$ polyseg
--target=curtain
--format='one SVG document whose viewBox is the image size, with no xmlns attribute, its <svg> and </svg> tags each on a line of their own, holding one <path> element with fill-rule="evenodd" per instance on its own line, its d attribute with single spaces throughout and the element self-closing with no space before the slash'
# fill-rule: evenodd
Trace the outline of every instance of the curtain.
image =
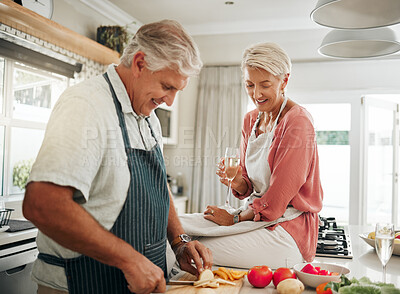
<svg viewBox="0 0 400 294">
<path fill-rule="evenodd" d="M 220 182 L 219 178 L 216 174 L 217 164 L 224 153 L 226 147 L 239 147 L 240 143 L 243 118 L 247 108 L 247 103 L 248 99 L 242 84 L 242 74 L 239 66 L 234 66 L 224 67 L 205 67 L 201 72 L 199 82 L 199 92 L 197 102 L 197 108 L 195 130 L 194 156 L 196 164 L 194 166 L 193 171 L 191 196 L 189 202 L 189 212 L 203 212 L 207 205 L 224 205 L 227 192 L 227 187 Z M 234 207 L 239 207 L 239 200 L 231 196 L 231 205 Z"/>
</svg>

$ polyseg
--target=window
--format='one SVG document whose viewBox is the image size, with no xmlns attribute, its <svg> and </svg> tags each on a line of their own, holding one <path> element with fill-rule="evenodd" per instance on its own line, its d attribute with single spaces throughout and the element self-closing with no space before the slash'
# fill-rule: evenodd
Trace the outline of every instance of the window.
<svg viewBox="0 0 400 294">
<path fill-rule="evenodd" d="M 65 88 L 65 79 L 55 79 L 48 75 L 39 74 L 38 72 L 32 71 L 15 63 L 14 67 L 13 80 L 13 105 L 12 118 L 26 120 L 44 122 L 45 124 L 48 120 L 53 106 L 60 95 Z"/>
<path fill-rule="evenodd" d="M 326 217 L 335 217 L 338 223 L 344 224 L 349 222 L 350 165 L 350 152 L 349 135 L 351 124 L 351 105 L 343 103 L 334 104 L 327 103 L 325 104 L 303 104 L 313 117 L 318 148 L 320 173 L 321 182 L 324 193 L 323 207 L 320 215 Z"/>
<path fill-rule="evenodd" d="M 349 137 L 351 126 L 351 103 L 315 103 L 305 104 L 301 104 L 313 116 L 318 148 L 320 173 L 321 182 L 324 193 L 323 208 L 319 215 L 326 217 L 335 217 L 339 224 L 349 224 L 349 218 L 350 179 L 350 144 Z M 247 111 L 255 109 L 253 102 L 249 100 Z M 340 119 L 337 118 L 340 113 Z"/>
<path fill-rule="evenodd" d="M 1 100 L 0 107 L 1 111 L 0 124 L 0 162 L 2 169 L 0 169 L 0 187 L 1 195 L 19 195 L 23 193 L 32 165 L 40 148 L 44 136 L 45 130 L 51 111 L 62 92 L 68 86 L 69 78 L 52 73 L 30 67 L 5 58 L 0 57 L 0 94 Z"/>
</svg>

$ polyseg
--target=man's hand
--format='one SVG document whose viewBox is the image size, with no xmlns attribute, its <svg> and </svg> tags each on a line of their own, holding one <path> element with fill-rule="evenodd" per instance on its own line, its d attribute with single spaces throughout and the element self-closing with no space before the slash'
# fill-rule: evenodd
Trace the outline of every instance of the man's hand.
<svg viewBox="0 0 400 294">
<path fill-rule="evenodd" d="M 154 264 L 144 256 L 138 253 L 132 258 L 127 259 L 127 264 L 122 266 L 121 267 L 128 284 L 128 289 L 132 292 L 139 294 L 160 293 L 164 293 L 166 290 L 166 282 L 164 278 L 164 273 L 161 268 L 160 268 Z M 132 261 L 129 264 L 128 261 Z"/>
<path fill-rule="evenodd" d="M 198 241 L 191 241 L 187 243 L 181 243 L 173 248 L 178 262 L 181 269 L 190 273 L 197 276 L 205 269 L 211 269 L 213 260 L 212 259 L 212 255 L 211 250 L 206 247 Z M 192 260 L 195 262 L 195 268 L 192 264 Z"/>
</svg>

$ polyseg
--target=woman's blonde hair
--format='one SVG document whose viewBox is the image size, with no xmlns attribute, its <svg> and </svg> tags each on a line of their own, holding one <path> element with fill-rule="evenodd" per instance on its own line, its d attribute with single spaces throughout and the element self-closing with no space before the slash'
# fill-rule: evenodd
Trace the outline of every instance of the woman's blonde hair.
<svg viewBox="0 0 400 294">
<path fill-rule="evenodd" d="M 290 74 L 291 70 L 291 61 L 289 57 L 285 51 L 281 47 L 274 43 L 261 43 L 252 45 L 246 49 L 243 54 L 242 63 L 242 73 L 246 67 L 251 67 L 264 69 L 275 76 L 282 76 L 286 74 Z"/>
<path fill-rule="evenodd" d="M 162 21 L 146 24 L 139 28 L 135 35 L 125 49 L 121 58 L 121 63 L 128 68 L 132 65 L 133 56 L 139 51 L 145 53 L 145 59 L 148 69 L 154 72 L 160 70 L 167 68 L 176 69 L 183 75 L 188 77 L 198 75 L 202 67 L 202 62 L 200 58 L 200 54 L 197 46 L 192 38 L 178 22 L 173 20 L 162 20 Z"/>
</svg>

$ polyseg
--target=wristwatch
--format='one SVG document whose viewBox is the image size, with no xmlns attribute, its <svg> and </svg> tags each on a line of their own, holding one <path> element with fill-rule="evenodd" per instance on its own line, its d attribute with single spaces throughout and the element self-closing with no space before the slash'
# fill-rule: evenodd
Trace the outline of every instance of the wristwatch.
<svg viewBox="0 0 400 294">
<path fill-rule="evenodd" d="M 191 238 L 189 235 L 185 234 L 180 234 L 179 236 L 174 239 L 171 243 L 171 247 L 173 248 L 174 247 L 177 245 L 182 242 L 183 243 L 187 243 L 193 240 Z"/>
<path fill-rule="evenodd" d="M 239 209 L 234 213 L 233 218 L 233 224 L 235 224 L 239 222 L 240 220 L 239 216 L 242 211 L 243 210 Z"/>
</svg>

